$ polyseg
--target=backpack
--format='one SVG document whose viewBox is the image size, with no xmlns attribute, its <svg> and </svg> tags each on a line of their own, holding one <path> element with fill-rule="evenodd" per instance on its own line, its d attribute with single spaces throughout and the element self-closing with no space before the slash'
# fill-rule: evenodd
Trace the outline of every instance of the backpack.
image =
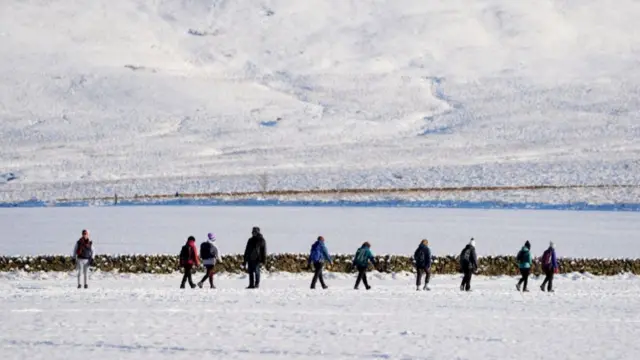
<svg viewBox="0 0 640 360">
<path fill-rule="evenodd" d="M 363 266 L 367 265 L 369 259 L 367 249 L 365 248 L 362 248 L 358 249 L 355 256 L 355 260 L 356 264 Z"/>
<path fill-rule="evenodd" d="M 520 250 L 517 255 L 516 258 L 517 262 L 520 263 L 527 263 L 529 259 L 528 258 L 526 253 L 524 250 Z"/>
<path fill-rule="evenodd" d="M 320 244 L 318 243 L 314 243 L 311 248 L 310 259 L 311 262 L 319 262 L 323 259 L 322 248 Z"/>
<path fill-rule="evenodd" d="M 200 247 L 200 255 L 203 260 L 206 260 L 211 259 L 214 257 L 212 244 L 209 242 L 203 242 Z"/>
<path fill-rule="evenodd" d="M 543 267 L 549 268 L 551 264 L 552 256 L 552 251 L 549 249 L 547 249 L 543 254 L 541 261 Z"/>
<path fill-rule="evenodd" d="M 93 254 L 92 253 L 92 243 L 93 242 L 89 241 L 86 243 L 85 243 L 82 239 L 78 240 L 76 253 L 77 257 L 82 258 L 91 258 Z"/>
<path fill-rule="evenodd" d="M 187 244 L 186 244 L 182 247 L 179 258 L 180 260 L 180 265 L 183 266 L 187 265 L 190 263 L 188 262 L 192 260 L 192 251 L 191 247 Z"/>
<path fill-rule="evenodd" d="M 418 247 L 414 254 L 414 259 L 417 265 L 418 264 L 426 264 L 425 253 L 426 252 L 422 251 L 421 247 Z"/>
<path fill-rule="evenodd" d="M 470 263 L 471 252 L 471 248 L 465 248 L 461 253 L 460 258 L 461 262 L 468 263 Z"/>
</svg>

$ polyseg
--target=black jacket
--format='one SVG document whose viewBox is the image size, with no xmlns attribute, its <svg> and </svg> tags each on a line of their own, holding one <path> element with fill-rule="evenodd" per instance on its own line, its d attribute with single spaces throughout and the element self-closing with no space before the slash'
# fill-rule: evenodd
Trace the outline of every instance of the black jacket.
<svg viewBox="0 0 640 360">
<path fill-rule="evenodd" d="M 414 253 L 415 267 L 422 269 L 426 269 L 431 267 L 432 260 L 432 256 L 431 251 L 429 247 L 421 244 Z"/>
<path fill-rule="evenodd" d="M 465 248 L 462 251 L 460 255 L 460 266 L 462 270 L 475 270 L 478 268 L 476 251 L 474 246 L 467 244 Z M 468 260 L 464 258 L 464 255 L 467 250 L 469 250 L 469 255 Z"/>
<path fill-rule="evenodd" d="M 251 262 L 258 263 L 266 263 L 266 242 L 262 234 L 257 234 L 249 239 L 247 243 L 244 255 L 244 262 L 247 263 Z"/>
</svg>

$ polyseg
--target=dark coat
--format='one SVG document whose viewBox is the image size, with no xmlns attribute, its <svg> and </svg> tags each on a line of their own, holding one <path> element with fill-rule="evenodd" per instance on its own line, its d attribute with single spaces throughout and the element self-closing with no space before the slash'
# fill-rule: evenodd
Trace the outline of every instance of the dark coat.
<svg viewBox="0 0 640 360">
<path fill-rule="evenodd" d="M 430 248 L 424 244 L 420 244 L 416 250 L 414 254 L 415 266 L 420 269 L 427 269 L 431 267 L 432 261 L 432 254 Z"/>
<path fill-rule="evenodd" d="M 474 246 L 467 244 L 460 254 L 460 264 L 461 270 L 470 270 L 475 271 L 478 267 L 476 251 Z M 469 255 L 468 260 L 463 256 L 467 250 L 470 252 Z"/>
<path fill-rule="evenodd" d="M 266 263 L 266 242 L 262 234 L 256 234 L 248 240 L 244 254 L 244 263 Z"/>
</svg>

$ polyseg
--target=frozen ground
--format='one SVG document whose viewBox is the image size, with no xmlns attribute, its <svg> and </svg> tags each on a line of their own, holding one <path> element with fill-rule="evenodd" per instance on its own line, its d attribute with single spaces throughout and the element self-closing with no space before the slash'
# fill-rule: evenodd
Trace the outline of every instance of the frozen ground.
<svg viewBox="0 0 640 360">
<path fill-rule="evenodd" d="M 0 283 L 0 356 L 4 359 L 78 360 L 83 359 L 191 359 L 198 358 L 243 359 L 536 359 L 551 357 L 559 359 L 638 359 L 640 329 L 640 279 L 632 276 L 597 278 L 570 275 L 558 278 L 554 295 L 535 291 L 522 295 L 515 291 L 513 278 L 476 278 L 473 293 L 459 293 L 459 277 L 439 276 L 433 279 L 431 292 L 415 292 L 412 276 L 371 275 L 372 291 L 354 292 L 352 278 L 341 275 L 328 277 L 329 291 L 310 291 L 308 276 L 275 274 L 266 277 L 259 291 L 244 291 L 247 281 L 242 277 L 223 277 L 217 280 L 218 290 L 178 290 L 180 275 L 153 276 L 93 275 L 90 290 L 75 290 L 75 278 L 67 274 L 26 274 L 2 273 Z M 531 288 L 536 291 L 541 281 L 532 280 Z"/>
<path fill-rule="evenodd" d="M 39 208 L 0 209 L 0 255 L 19 255 L 70 254 L 82 228 L 88 228 L 91 232 L 98 252 L 104 254 L 176 254 L 188 236 L 193 235 L 201 242 L 209 231 L 216 233 L 222 254 L 242 253 L 253 225 L 260 226 L 268 242 L 268 251 L 272 253 L 306 253 L 318 235 L 324 235 L 332 253 L 353 253 L 362 242 L 371 241 L 375 254 L 412 254 L 421 239 L 428 238 L 435 255 L 458 254 L 471 236 L 476 237 L 478 255 L 515 255 L 525 241 L 531 240 L 533 254 L 540 255 L 550 241 L 555 241 L 559 257 L 593 257 L 640 258 L 640 212 L 584 212 L 529 210 L 485 210 L 398 208 L 314 208 L 292 207 L 83 207 L 79 208 Z"/>
<path fill-rule="evenodd" d="M 640 50 L 640 3 L 633 0 L 618 0 L 615 7 L 601 0 L 570 0 L 512 1 L 508 0 L 407 2 L 362 0 L 254 1 L 197 0 L 187 1 L 106 0 L 1 1 L 0 5 L 0 201 L 133 194 L 257 190 L 259 174 L 269 173 L 269 188 L 415 187 L 419 186 L 569 184 L 640 184 L 640 73 L 638 69 Z M 639 191 L 603 200 L 599 193 L 592 201 L 640 202 Z M 531 201 L 557 202 L 556 194 L 535 194 Z M 491 193 L 494 201 L 503 195 Z"/>
</svg>

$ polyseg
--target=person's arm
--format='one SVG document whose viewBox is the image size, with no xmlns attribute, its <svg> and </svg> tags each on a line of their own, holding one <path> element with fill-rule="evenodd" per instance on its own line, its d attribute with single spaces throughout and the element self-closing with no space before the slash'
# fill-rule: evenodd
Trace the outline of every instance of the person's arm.
<svg viewBox="0 0 640 360">
<path fill-rule="evenodd" d="M 74 261 L 77 257 L 78 243 L 76 240 L 73 250 L 72 255 L 72 259 L 74 259 Z"/>
<path fill-rule="evenodd" d="M 263 239 L 262 242 L 260 250 L 260 255 L 261 259 L 260 259 L 262 263 L 266 263 L 267 253 L 266 244 L 266 240 Z"/>
<path fill-rule="evenodd" d="M 431 266 L 432 262 L 432 254 L 430 249 L 428 247 L 426 250 L 426 255 L 425 253 L 426 260 L 425 265 L 426 263 L 426 267 L 428 270 Z"/>
<path fill-rule="evenodd" d="M 322 252 L 325 259 L 330 264 L 332 264 L 332 260 L 327 248 L 326 245 L 322 244 Z"/>
</svg>

